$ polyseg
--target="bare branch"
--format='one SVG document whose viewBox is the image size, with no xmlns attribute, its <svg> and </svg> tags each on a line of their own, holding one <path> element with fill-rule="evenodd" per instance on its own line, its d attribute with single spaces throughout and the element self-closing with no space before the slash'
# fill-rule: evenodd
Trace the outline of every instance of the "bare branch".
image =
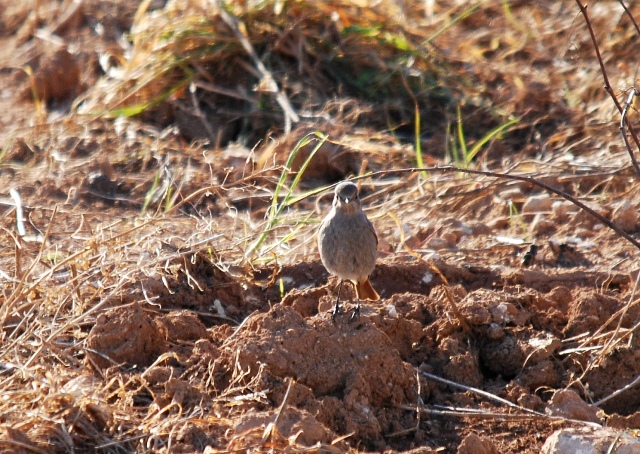
<svg viewBox="0 0 640 454">
<path fill-rule="evenodd" d="M 584 18 L 590 34 L 605 84 L 604 87 L 612 99 L 619 112 L 623 115 L 620 128 L 631 160 L 639 178 L 640 176 L 640 166 L 637 161 L 627 139 L 624 126 L 626 110 L 621 105 L 612 89 L 602 57 L 599 48 L 592 25 L 587 12 L 587 5 L 583 5 L 580 0 L 576 0 L 577 3 Z M 640 150 L 640 140 L 632 125 L 627 124 L 630 133 L 634 140 L 636 147 Z M 625 10 L 638 30 L 637 24 L 624 4 L 619 0 Z"/>
</svg>

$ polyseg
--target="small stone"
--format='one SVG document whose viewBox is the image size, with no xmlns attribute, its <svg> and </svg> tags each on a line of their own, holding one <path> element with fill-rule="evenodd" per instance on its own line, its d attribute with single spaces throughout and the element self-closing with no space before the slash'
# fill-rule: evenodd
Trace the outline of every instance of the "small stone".
<svg viewBox="0 0 640 454">
<path fill-rule="evenodd" d="M 426 239 L 435 232 L 435 227 L 430 223 L 425 223 L 425 225 L 419 227 L 413 231 L 409 230 L 409 233 L 405 232 L 406 238 L 405 245 L 412 249 L 419 248 Z"/>
<path fill-rule="evenodd" d="M 511 201 L 515 203 L 523 202 L 524 196 L 522 190 L 517 187 L 515 188 L 510 188 L 506 190 L 502 191 L 497 196 L 504 201 Z"/>
<path fill-rule="evenodd" d="M 546 360 L 535 363 L 533 361 L 529 356 L 527 358 L 524 370 L 519 374 L 515 381 L 533 392 L 533 391 L 541 389 L 553 389 L 558 387 L 561 379 L 559 371 L 554 364 L 553 360 Z"/>
<path fill-rule="evenodd" d="M 560 416 L 577 420 L 595 422 L 600 422 L 600 419 L 597 415 L 599 409 L 586 403 L 580 397 L 576 392 L 570 389 L 563 389 L 555 392 L 548 404 L 547 409 L 547 413 L 554 416 Z"/>
<path fill-rule="evenodd" d="M 557 352 L 561 348 L 562 344 L 559 339 L 548 333 L 543 333 L 536 337 L 532 337 L 528 342 L 528 346 L 531 351 L 529 354 L 529 360 L 533 362 L 540 362 L 547 359 Z"/>
<path fill-rule="evenodd" d="M 589 453 L 597 453 L 592 443 L 585 438 L 578 435 L 573 434 L 568 431 L 558 430 L 551 435 L 546 441 L 541 450 L 543 454 L 565 454 L 582 452 Z"/>
<path fill-rule="evenodd" d="M 446 233 L 451 234 L 455 236 L 456 242 L 455 241 L 456 245 L 462 238 L 471 234 L 471 230 L 467 230 L 454 228 Z"/>
<path fill-rule="evenodd" d="M 496 323 L 491 323 L 487 331 L 487 336 L 489 339 L 496 340 L 500 339 L 505 336 L 505 333 L 503 327 Z"/>
<path fill-rule="evenodd" d="M 628 233 L 632 233 L 636 231 L 636 226 L 638 222 L 638 215 L 637 211 L 630 202 L 625 200 L 619 204 L 613 213 L 613 221 L 621 227 L 624 231 Z"/>
<path fill-rule="evenodd" d="M 33 76 L 21 91 L 22 96 L 31 100 L 34 96 L 43 101 L 54 101 L 59 102 L 74 96 L 80 89 L 80 85 L 81 73 L 79 64 L 76 62 L 74 56 L 65 48 L 60 48 L 56 50 L 48 50 L 43 53 L 34 64 Z"/>
<path fill-rule="evenodd" d="M 552 200 L 550 195 L 546 194 L 542 194 L 534 196 L 530 196 L 525 202 L 522 208 L 522 213 L 537 213 L 541 212 L 550 211 L 552 206 Z"/>
<path fill-rule="evenodd" d="M 447 231 L 457 234 L 459 238 L 465 235 L 471 235 L 473 231 L 471 227 L 466 224 L 458 219 L 454 218 L 447 218 L 442 222 L 442 226 L 446 228 Z"/>
<path fill-rule="evenodd" d="M 486 235 L 491 234 L 492 230 L 487 224 L 480 222 L 475 221 L 468 224 L 471 229 L 471 234 L 474 235 Z"/>
<path fill-rule="evenodd" d="M 459 238 L 457 235 L 451 232 L 446 232 L 448 233 L 443 233 L 440 238 L 445 241 L 446 241 L 448 247 L 455 247 Z"/>
<path fill-rule="evenodd" d="M 567 201 L 554 201 L 552 204 L 551 210 L 556 220 L 560 222 L 565 222 L 568 218 L 570 206 L 574 205 Z"/>
<path fill-rule="evenodd" d="M 499 218 L 496 218 L 487 224 L 490 230 L 500 229 L 504 229 L 508 227 L 510 223 L 510 219 L 507 217 L 503 217 Z"/>
<path fill-rule="evenodd" d="M 458 447 L 457 454 L 498 454 L 499 452 L 493 443 L 489 438 L 480 436 L 471 432 L 470 434 L 466 436 Z"/>
<path fill-rule="evenodd" d="M 534 234 L 538 235 L 551 234 L 555 232 L 557 227 L 557 223 L 549 220 L 546 216 L 541 213 L 537 213 L 534 218 L 530 225 L 530 229 Z"/>
<path fill-rule="evenodd" d="M 427 247 L 435 250 L 446 249 L 450 247 L 448 241 L 442 238 L 431 238 L 431 239 L 427 241 L 426 246 Z"/>
<path fill-rule="evenodd" d="M 549 437 L 544 444 L 541 450 L 542 454 L 564 454 L 587 453 L 599 453 L 610 452 L 612 446 L 615 446 L 615 452 L 622 454 L 630 454 L 640 452 L 640 442 L 627 432 L 608 428 L 595 429 L 587 427 L 582 428 L 570 428 L 558 430 Z"/>
<path fill-rule="evenodd" d="M 518 404 L 526 408 L 537 411 L 540 411 L 541 408 L 544 408 L 544 403 L 540 397 L 534 394 L 523 394 L 517 399 Z"/>
<path fill-rule="evenodd" d="M 514 318 L 516 318 L 518 314 L 518 309 L 512 304 L 503 302 L 494 307 L 490 307 L 490 311 L 494 322 L 501 325 L 505 325 L 512 322 Z"/>
<path fill-rule="evenodd" d="M 575 235 L 580 238 L 589 238 L 593 237 L 595 233 L 593 229 L 581 228 L 577 228 L 575 231 Z"/>
</svg>

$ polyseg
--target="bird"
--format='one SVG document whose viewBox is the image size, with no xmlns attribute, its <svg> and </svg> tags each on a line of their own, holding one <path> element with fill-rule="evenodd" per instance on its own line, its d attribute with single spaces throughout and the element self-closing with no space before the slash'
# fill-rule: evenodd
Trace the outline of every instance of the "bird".
<svg viewBox="0 0 640 454">
<path fill-rule="evenodd" d="M 340 279 L 338 293 L 332 316 L 333 321 L 340 310 L 340 295 L 344 281 L 350 281 L 355 289 L 357 300 L 357 305 L 350 319 L 360 315 L 360 300 L 378 301 L 380 297 L 370 282 L 369 277 L 374 270 L 376 266 L 378 238 L 373 226 L 362 209 L 357 187 L 352 181 L 343 181 L 336 186 L 332 206 L 329 212 L 323 220 L 320 226 L 318 236 L 318 245 L 321 261 L 328 272 Z"/>
</svg>

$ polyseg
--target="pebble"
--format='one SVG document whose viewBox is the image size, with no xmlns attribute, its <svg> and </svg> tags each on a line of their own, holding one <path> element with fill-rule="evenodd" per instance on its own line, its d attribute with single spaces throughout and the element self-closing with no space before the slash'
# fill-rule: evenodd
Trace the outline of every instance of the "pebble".
<svg viewBox="0 0 640 454">
<path fill-rule="evenodd" d="M 549 194 L 539 194 L 541 195 L 530 196 L 524 203 L 522 209 L 522 213 L 537 213 L 551 210 L 553 200 Z"/>
<path fill-rule="evenodd" d="M 510 222 L 509 218 L 507 217 L 499 217 L 501 218 L 496 218 L 487 224 L 491 232 L 492 231 L 498 229 L 504 229 L 508 227 Z"/>
<path fill-rule="evenodd" d="M 449 242 L 446 240 L 442 238 L 432 238 L 427 241 L 426 246 L 427 247 L 431 249 L 437 250 L 449 248 Z"/>
<path fill-rule="evenodd" d="M 580 238 L 590 238 L 594 236 L 594 229 L 589 229 L 581 227 L 575 230 L 575 235 Z"/>
<path fill-rule="evenodd" d="M 532 351 L 529 355 L 529 361 L 536 363 L 541 362 L 549 358 L 562 348 L 562 342 L 557 338 L 548 333 L 529 339 L 528 344 Z"/>
<path fill-rule="evenodd" d="M 530 225 L 530 231 L 537 235 L 551 234 L 555 232 L 557 228 L 557 223 L 550 220 L 544 215 L 541 213 L 537 213 L 534 218 Z"/>
<path fill-rule="evenodd" d="M 499 193 L 499 198 L 505 201 L 512 201 L 515 203 L 524 200 L 524 196 L 520 188 L 509 188 Z"/>
<path fill-rule="evenodd" d="M 498 450 L 493 443 L 490 438 L 471 433 L 470 433 L 462 441 L 457 450 L 457 454 L 499 454 Z"/>
<path fill-rule="evenodd" d="M 571 419 L 585 421 L 596 422 L 600 422 L 598 415 L 599 409 L 587 403 L 574 391 L 570 389 L 561 389 L 554 392 L 548 404 L 547 409 L 547 413 L 553 416 L 560 416 Z"/>
<path fill-rule="evenodd" d="M 457 243 L 459 238 L 456 234 L 451 232 L 446 232 L 448 233 L 443 233 L 440 238 L 445 241 L 446 241 L 448 247 L 455 247 Z"/>
<path fill-rule="evenodd" d="M 492 229 L 486 224 L 481 222 L 475 221 L 474 221 L 469 224 L 470 229 L 471 227 L 472 235 L 487 235 L 491 233 L 492 233 Z"/>
<path fill-rule="evenodd" d="M 564 200 L 559 200 L 553 202 L 551 206 L 551 210 L 555 218 L 559 222 L 565 222 L 569 217 L 569 213 L 572 207 L 576 207 L 571 202 Z"/>
<path fill-rule="evenodd" d="M 636 231 L 636 226 L 638 222 L 638 214 L 634 206 L 630 202 L 625 200 L 620 203 L 615 209 L 613 213 L 613 221 L 621 227 L 624 231 L 628 233 L 632 233 Z"/>
<path fill-rule="evenodd" d="M 640 441 L 635 438 L 628 432 L 606 428 L 596 429 L 588 427 L 582 427 L 580 428 L 569 428 L 557 430 L 546 441 L 540 451 L 544 454 L 565 454 L 588 453 L 600 453 L 611 452 L 611 447 L 615 446 L 615 452 L 628 454 L 640 452 Z"/>
<path fill-rule="evenodd" d="M 505 334 L 504 328 L 498 324 L 494 322 L 489 325 L 487 332 L 487 336 L 489 339 L 496 340 L 503 338 Z"/>
</svg>

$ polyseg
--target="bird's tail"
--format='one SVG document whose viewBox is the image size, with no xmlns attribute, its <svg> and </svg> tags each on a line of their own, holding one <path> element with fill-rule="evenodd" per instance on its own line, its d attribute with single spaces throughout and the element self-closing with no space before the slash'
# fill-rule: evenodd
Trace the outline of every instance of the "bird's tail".
<svg viewBox="0 0 640 454">
<path fill-rule="evenodd" d="M 368 277 L 365 281 L 358 281 L 356 287 L 356 293 L 358 300 L 369 300 L 376 301 L 380 299 L 379 295 L 373 287 Z"/>
</svg>

